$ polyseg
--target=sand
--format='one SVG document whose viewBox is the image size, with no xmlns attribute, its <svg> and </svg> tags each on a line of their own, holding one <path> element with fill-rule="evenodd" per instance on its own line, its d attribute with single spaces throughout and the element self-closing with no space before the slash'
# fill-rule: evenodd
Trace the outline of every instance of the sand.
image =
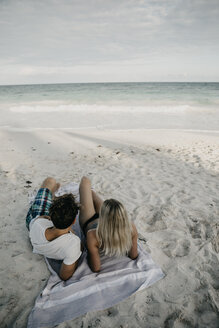
<svg viewBox="0 0 219 328">
<path fill-rule="evenodd" d="M 161 281 L 107 310 L 89 313 L 67 323 L 62 323 L 56 327 L 91 327 L 132 327 L 177 327 L 219 327 L 219 193 L 219 133 L 206 131 L 148 130 L 139 130 L 73 129 L 36 129 L 31 131 L 25 130 L 2 128 L 0 132 L 1 143 L 0 148 L 1 164 L 0 179 L 2 188 L 1 197 L 0 242 L 1 254 L 0 262 L 1 306 L 0 311 L 1 327 L 25 327 L 35 299 L 45 285 L 49 275 L 44 259 L 40 255 L 33 254 L 25 225 L 25 218 L 28 208 L 28 194 L 37 189 L 44 178 L 52 175 L 62 184 L 72 181 L 79 182 L 83 174 L 89 176 L 95 189 L 104 198 L 113 197 L 119 199 L 125 204 L 129 214 L 136 224 L 145 248 L 151 255 L 154 261 L 161 266 L 166 275 Z"/>
</svg>

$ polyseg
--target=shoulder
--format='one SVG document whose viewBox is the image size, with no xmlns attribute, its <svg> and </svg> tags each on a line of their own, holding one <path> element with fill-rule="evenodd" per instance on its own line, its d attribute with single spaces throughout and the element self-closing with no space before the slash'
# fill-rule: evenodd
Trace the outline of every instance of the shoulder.
<svg viewBox="0 0 219 328">
<path fill-rule="evenodd" d="M 56 241 L 61 243 L 59 245 L 62 250 L 64 254 L 64 258 L 65 256 L 69 257 L 73 257 L 74 258 L 76 254 L 81 254 L 81 242 L 79 237 L 71 233 L 72 234 L 66 234 L 61 236 L 61 239 L 60 237 L 56 239 Z"/>
<path fill-rule="evenodd" d="M 53 225 L 52 221 L 49 220 L 44 218 L 38 217 L 37 218 L 33 220 L 34 221 L 30 223 L 30 234 L 37 233 L 39 231 L 44 231 L 48 228 L 53 227 Z"/>
<path fill-rule="evenodd" d="M 65 241 L 71 244 L 75 244 L 74 245 L 80 244 L 80 242 L 81 242 L 79 237 L 73 233 L 68 233 L 60 237 L 63 237 L 64 240 L 67 240 Z"/>
<path fill-rule="evenodd" d="M 46 226 L 53 226 L 53 224 L 49 217 L 47 217 L 39 216 L 35 218 L 32 225 L 45 227 Z"/>
<path fill-rule="evenodd" d="M 76 262 L 81 255 L 82 254 L 81 249 L 81 245 L 80 240 L 76 235 L 75 237 L 77 238 L 68 238 L 68 240 L 66 244 L 64 245 L 62 245 L 63 263 L 66 265 L 71 265 Z"/>
<path fill-rule="evenodd" d="M 61 250 L 65 253 L 73 252 L 72 251 L 72 249 L 76 249 L 80 248 L 81 244 L 80 238 L 72 233 L 66 233 L 52 240 L 50 243 L 54 245 L 54 247 L 55 247 Z"/>
</svg>

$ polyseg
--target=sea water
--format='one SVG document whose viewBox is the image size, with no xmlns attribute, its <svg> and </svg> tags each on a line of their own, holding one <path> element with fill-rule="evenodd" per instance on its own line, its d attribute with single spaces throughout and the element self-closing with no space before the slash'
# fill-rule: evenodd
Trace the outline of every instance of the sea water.
<svg viewBox="0 0 219 328">
<path fill-rule="evenodd" d="M 72 128 L 76 129 L 85 128 L 117 129 L 185 129 L 219 131 L 219 83 L 83 83 L 75 84 L 48 84 L 30 85 L 0 86 L 0 128 L 32 129 L 47 128 Z"/>
</svg>

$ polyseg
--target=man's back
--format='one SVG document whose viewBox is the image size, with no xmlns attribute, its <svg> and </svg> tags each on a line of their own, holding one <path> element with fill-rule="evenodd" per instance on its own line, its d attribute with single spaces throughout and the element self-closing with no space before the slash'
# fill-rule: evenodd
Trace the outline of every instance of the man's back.
<svg viewBox="0 0 219 328">
<path fill-rule="evenodd" d="M 71 231 L 56 238 L 49 242 L 46 238 L 45 233 L 47 229 L 51 229 L 54 226 L 51 220 L 39 217 L 31 222 L 30 227 L 30 236 L 31 242 L 33 246 L 33 252 L 43 255 L 46 257 L 55 259 L 59 260 L 63 260 L 63 264 L 70 265 L 77 261 L 81 254 L 81 246 L 80 239 L 74 234 Z"/>
</svg>

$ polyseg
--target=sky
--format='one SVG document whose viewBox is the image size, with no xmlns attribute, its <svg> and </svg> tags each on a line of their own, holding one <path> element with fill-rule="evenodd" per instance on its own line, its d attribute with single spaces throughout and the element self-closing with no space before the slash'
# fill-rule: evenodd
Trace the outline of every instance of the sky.
<svg viewBox="0 0 219 328">
<path fill-rule="evenodd" d="M 60 0 L 0 0 L 0 85 L 15 84 L 98 82 L 135 82 L 206 81 L 219 82 L 219 0 Z"/>
</svg>

